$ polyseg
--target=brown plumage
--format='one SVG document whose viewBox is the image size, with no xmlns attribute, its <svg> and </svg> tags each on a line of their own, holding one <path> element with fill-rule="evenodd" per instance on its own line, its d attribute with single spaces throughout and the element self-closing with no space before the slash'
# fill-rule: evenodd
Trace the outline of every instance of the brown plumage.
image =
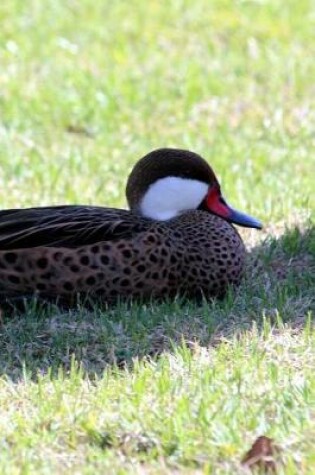
<svg viewBox="0 0 315 475">
<path fill-rule="evenodd" d="M 196 154 L 180 150 L 162 149 L 148 155 L 138 162 L 130 175 L 127 186 L 127 198 L 132 211 L 99 207 L 73 206 L 62 206 L 0 211 L 0 297 L 5 299 L 26 295 L 36 295 L 73 302 L 78 294 L 108 302 L 128 298 L 168 297 L 178 294 L 190 297 L 204 296 L 209 297 L 224 295 L 229 285 L 238 284 L 243 270 L 245 250 L 241 238 L 235 229 L 227 220 L 235 221 L 246 226 L 260 227 L 258 222 L 229 208 L 222 198 L 217 180 L 208 163 Z M 196 202 L 195 208 L 175 209 L 181 200 L 178 192 L 173 192 L 176 186 L 183 187 L 183 196 L 186 188 Z M 174 216 L 164 220 L 150 218 L 151 202 L 162 210 Z M 160 209 L 153 209 L 152 213 L 159 213 Z M 207 193 L 202 197 L 203 189 Z M 152 185 L 158 184 L 156 190 Z"/>
</svg>

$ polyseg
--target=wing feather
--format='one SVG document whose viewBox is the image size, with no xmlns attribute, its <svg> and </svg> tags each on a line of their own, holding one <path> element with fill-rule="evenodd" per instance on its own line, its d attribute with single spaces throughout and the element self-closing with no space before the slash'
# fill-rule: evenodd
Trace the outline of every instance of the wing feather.
<svg viewBox="0 0 315 475">
<path fill-rule="evenodd" d="M 22 209 L 17 209 L 0 211 L 0 250 L 5 250 L 21 248 L 28 248 L 42 246 L 52 246 L 73 248 L 102 241 L 116 240 L 122 238 L 130 238 L 150 227 L 152 220 L 133 214 L 127 210 L 88 206 L 58 206 L 49 207 Z"/>
</svg>

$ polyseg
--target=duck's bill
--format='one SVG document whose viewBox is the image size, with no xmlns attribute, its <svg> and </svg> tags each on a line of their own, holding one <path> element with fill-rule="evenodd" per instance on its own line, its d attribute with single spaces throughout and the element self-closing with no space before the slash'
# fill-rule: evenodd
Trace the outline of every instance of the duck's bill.
<svg viewBox="0 0 315 475">
<path fill-rule="evenodd" d="M 244 213 L 238 211 L 229 206 L 221 194 L 219 187 L 214 187 L 210 189 L 208 195 L 206 199 L 206 205 L 208 210 L 213 213 L 221 217 L 227 221 L 244 227 L 260 229 L 263 227 L 261 222 L 255 218 Z"/>
<path fill-rule="evenodd" d="M 230 207 L 227 207 L 229 212 L 226 219 L 230 222 L 244 227 L 260 229 L 263 227 L 261 222 L 255 218 L 244 213 L 238 211 Z"/>
</svg>

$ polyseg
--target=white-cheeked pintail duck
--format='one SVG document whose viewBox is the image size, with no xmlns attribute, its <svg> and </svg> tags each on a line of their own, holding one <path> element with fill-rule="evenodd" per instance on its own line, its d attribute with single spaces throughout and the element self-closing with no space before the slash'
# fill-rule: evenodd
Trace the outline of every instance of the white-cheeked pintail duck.
<svg viewBox="0 0 315 475">
<path fill-rule="evenodd" d="M 108 302 L 128 298 L 134 299 L 171 297 L 177 294 L 193 298 L 201 295 L 207 298 L 223 296 L 230 285 L 238 284 L 244 267 L 245 249 L 241 238 L 231 223 L 247 227 L 262 228 L 260 222 L 231 208 L 223 198 L 217 178 L 208 163 L 200 156 L 189 151 L 174 149 L 159 149 L 148 154 L 135 164 L 127 182 L 126 195 L 130 210 L 75 205 L 4 210 L 0 212 L 0 297 L 6 299 L 34 295 L 73 302 L 78 294 Z"/>
</svg>

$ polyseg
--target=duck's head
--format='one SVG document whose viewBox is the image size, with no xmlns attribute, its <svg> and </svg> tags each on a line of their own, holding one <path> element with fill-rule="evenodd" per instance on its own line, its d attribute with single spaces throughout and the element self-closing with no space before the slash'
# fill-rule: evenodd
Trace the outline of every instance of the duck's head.
<svg viewBox="0 0 315 475">
<path fill-rule="evenodd" d="M 185 150 L 164 148 L 153 151 L 138 161 L 131 172 L 127 182 L 126 195 L 130 209 L 146 217 L 162 221 L 171 219 L 189 210 L 201 209 L 216 215 L 230 222 L 241 226 L 261 229 L 262 225 L 259 221 L 252 217 L 237 211 L 228 205 L 221 193 L 220 185 L 213 171 L 207 162 L 200 155 Z"/>
</svg>

